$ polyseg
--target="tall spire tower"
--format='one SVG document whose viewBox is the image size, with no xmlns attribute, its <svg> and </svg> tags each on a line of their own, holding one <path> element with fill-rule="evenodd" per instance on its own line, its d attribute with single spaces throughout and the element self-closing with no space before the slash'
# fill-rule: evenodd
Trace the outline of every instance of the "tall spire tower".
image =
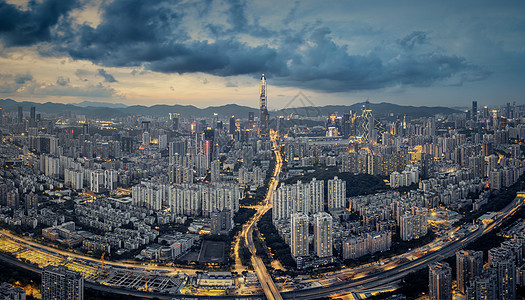
<svg viewBox="0 0 525 300">
<path fill-rule="evenodd" d="M 268 136 L 269 130 L 269 115 L 267 107 L 267 88 L 266 79 L 264 74 L 262 74 L 260 88 L 260 123 L 259 132 L 260 136 Z"/>
</svg>

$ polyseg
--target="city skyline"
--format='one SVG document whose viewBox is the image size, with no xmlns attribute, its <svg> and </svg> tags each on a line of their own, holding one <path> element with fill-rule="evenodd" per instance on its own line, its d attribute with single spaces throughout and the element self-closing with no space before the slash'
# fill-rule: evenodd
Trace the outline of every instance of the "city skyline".
<svg viewBox="0 0 525 300">
<path fill-rule="evenodd" d="M 525 163 L 523 143 L 525 139 L 525 107 L 512 103 L 491 107 L 479 107 L 476 100 L 464 111 L 441 107 L 414 107 L 385 104 L 362 103 L 356 106 L 329 106 L 312 108 L 320 113 L 312 118 L 291 112 L 287 117 L 269 113 L 266 76 L 262 74 L 259 89 L 259 111 L 248 109 L 231 117 L 237 106 L 214 107 L 198 117 L 179 106 L 127 107 L 120 110 L 96 107 L 91 110 L 67 105 L 1 102 L 0 129 L 3 137 L 0 144 L 0 253 L 0 260 L 9 264 L 6 274 L 0 277 L 0 293 L 12 297 L 41 294 L 43 299 L 91 299 L 92 290 L 84 288 L 84 281 L 98 291 L 163 299 L 183 299 L 189 295 L 222 297 L 228 295 L 248 300 L 295 298 L 308 299 L 375 293 L 396 293 L 398 299 L 411 299 L 428 293 L 431 299 L 450 299 L 459 293 L 470 299 L 517 299 L 525 285 Z M 19 266 L 34 274 L 15 274 Z"/>
<path fill-rule="evenodd" d="M 525 3 L 515 0 L 501 4 L 486 0 L 424 2 L 411 0 L 366 2 L 353 0 L 304 1 L 188 0 L 0 0 L 0 299 L 74 299 L 113 298 L 282 300 L 287 299 L 469 299 L 525 299 L 525 85 Z"/>
<path fill-rule="evenodd" d="M 385 2 L 370 4 L 334 1 L 331 5 L 320 5 L 314 2 L 276 3 L 225 2 L 137 3 L 131 5 L 121 1 L 90 1 L 86 2 L 46 0 L 29 4 L 23 0 L 0 1 L 0 15 L 5 22 L 0 27 L 0 99 L 11 98 L 18 101 L 77 103 L 87 100 L 132 105 L 179 104 L 203 107 L 232 103 L 256 107 L 259 74 L 265 73 L 272 88 L 268 92 L 268 110 L 278 109 L 299 92 L 304 92 L 315 105 L 329 104 L 348 105 L 368 99 L 372 102 L 389 102 L 404 105 L 468 106 L 473 99 L 481 106 L 510 102 L 523 104 L 522 69 L 525 63 L 523 15 L 524 5 L 518 1 L 507 2 L 504 7 L 496 3 L 473 1 L 423 4 L 411 1 L 396 3 Z"/>
</svg>

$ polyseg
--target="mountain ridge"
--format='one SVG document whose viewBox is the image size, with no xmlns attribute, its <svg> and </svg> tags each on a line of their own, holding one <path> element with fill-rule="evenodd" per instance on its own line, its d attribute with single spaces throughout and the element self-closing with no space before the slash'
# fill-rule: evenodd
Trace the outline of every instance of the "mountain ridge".
<svg viewBox="0 0 525 300">
<path fill-rule="evenodd" d="M 106 118 L 131 116 L 150 116 L 154 117 L 165 116 L 167 117 L 168 113 L 178 113 L 184 116 L 191 117 L 211 117 L 215 113 L 225 117 L 234 116 L 238 118 L 247 118 L 250 111 L 257 115 L 259 109 L 236 104 L 228 104 L 203 108 L 199 108 L 193 105 L 182 105 L 178 104 L 172 105 L 161 104 L 149 106 L 139 105 L 120 107 L 94 106 L 79 106 L 79 104 L 68 104 L 48 102 L 44 103 L 39 103 L 27 101 L 18 102 L 12 99 L 0 99 L 0 107 L 6 112 L 16 112 L 20 105 L 26 113 L 33 106 L 36 108 L 37 112 L 51 114 L 58 114 L 65 111 L 73 112 L 91 117 Z M 306 106 L 293 108 L 287 108 L 270 111 L 270 114 L 285 115 L 295 114 L 305 117 L 319 117 L 328 116 L 335 113 L 341 115 L 353 111 L 358 113 L 364 106 L 372 110 L 375 116 L 380 117 L 384 117 L 405 115 L 410 118 L 427 117 L 433 116 L 437 114 L 449 114 L 461 112 L 451 108 L 436 106 L 431 107 L 427 106 L 406 106 L 385 102 L 378 103 L 364 102 L 359 102 L 349 105 Z M 97 102 L 88 102 L 96 106 Z M 113 104 L 111 103 L 100 103 L 103 104 Z"/>
</svg>

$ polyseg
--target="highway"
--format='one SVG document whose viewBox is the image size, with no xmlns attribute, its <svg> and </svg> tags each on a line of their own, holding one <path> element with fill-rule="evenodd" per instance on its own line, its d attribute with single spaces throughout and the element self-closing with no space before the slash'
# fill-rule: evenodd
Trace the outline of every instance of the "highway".
<svg viewBox="0 0 525 300">
<path fill-rule="evenodd" d="M 66 251 L 43 245 L 38 243 L 13 234 L 6 230 L 0 230 L 0 234 L 11 240 L 30 248 L 39 251 L 41 251 L 55 255 L 58 254 L 67 257 L 71 257 L 87 263 L 91 263 L 92 266 L 102 263 L 102 260 L 78 254 L 68 251 Z M 161 266 L 150 264 L 137 264 L 114 261 L 106 261 L 105 259 L 104 264 L 108 266 L 126 268 L 141 269 L 145 271 L 149 271 L 153 270 L 167 272 L 176 272 L 176 271 L 194 275 L 199 270 L 186 268 L 180 268 Z"/>
<path fill-rule="evenodd" d="M 253 239 L 253 232 L 255 226 L 259 220 L 272 206 L 271 200 L 273 191 L 275 190 L 278 184 L 278 176 L 280 173 L 282 165 L 282 158 L 278 147 L 276 141 L 277 136 L 275 132 L 272 131 L 271 137 L 274 144 L 274 151 L 276 159 L 276 163 L 274 173 L 269 183 L 268 191 L 264 200 L 263 204 L 258 207 L 256 213 L 248 223 L 243 227 L 242 236 L 244 236 L 246 245 L 252 254 L 251 261 L 264 292 L 267 299 L 274 300 L 282 299 L 282 297 L 266 267 L 261 258 L 256 255 L 256 251 Z"/>
<path fill-rule="evenodd" d="M 357 279 L 346 280 L 332 285 L 312 288 L 287 292 L 282 294 L 284 299 L 314 299 L 344 294 L 353 291 L 363 290 L 380 286 L 397 281 L 412 272 L 426 267 L 433 262 L 442 260 L 453 255 L 459 250 L 483 235 L 500 226 L 504 220 L 516 213 L 523 205 L 523 198 L 516 197 L 514 201 L 504 208 L 496 219 L 486 227 L 482 227 L 462 237 L 443 245 L 442 248 L 421 257 L 405 263 L 393 262 L 383 266 L 374 266 L 358 271 L 363 272 L 367 271 L 374 274 L 369 274 Z"/>
<path fill-rule="evenodd" d="M 158 299 L 172 300 L 203 299 L 209 299 L 214 297 L 199 295 L 192 295 L 170 294 L 150 292 L 135 290 L 103 285 L 96 283 L 85 281 L 85 287 L 90 288 L 108 293 L 118 294 L 123 295 L 136 297 L 140 299 L 149 299 L 153 298 Z M 0 253 L 0 261 L 34 272 L 41 275 L 42 270 L 35 266 L 20 261 L 13 257 Z M 264 299 L 262 295 L 243 296 L 241 295 L 224 295 L 220 298 L 229 299 L 263 300 Z"/>
</svg>

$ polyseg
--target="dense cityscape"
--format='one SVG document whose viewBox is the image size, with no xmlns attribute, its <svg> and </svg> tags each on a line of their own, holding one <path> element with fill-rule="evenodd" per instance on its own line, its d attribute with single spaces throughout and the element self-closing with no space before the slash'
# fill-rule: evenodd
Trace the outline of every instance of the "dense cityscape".
<svg viewBox="0 0 525 300">
<path fill-rule="evenodd" d="M 315 300 L 525 300 L 525 44 L 525 2 L 518 0 L 367 1 L 351 0 L 253 1 L 243 0 L 0 0 L 0 300 L 136 300 L 141 299 L 194 300 Z"/>
<path fill-rule="evenodd" d="M 2 284 L 2 293 L 9 299 L 84 299 L 86 292 L 139 297 L 151 295 L 160 299 L 182 299 L 214 296 L 242 299 L 319 299 L 329 297 L 404 299 L 426 295 L 434 299 L 517 299 L 525 282 L 525 238 L 522 206 L 525 164 L 521 142 L 525 134 L 524 109 L 512 102 L 498 107 L 478 107 L 475 100 L 467 111 L 439 108 L 435 112 L 423 107 L 408 113 L 381 112 L 381 104 L 363 102 L 357 110 L 334 111 L 326 116 L 320 108 L 304 107 L 270 113 L 267 108 L 267 80 L 262 74 L 259 93 L 259 108 L 244 115 L 194 117 L 167 111 L 157 116 L 131 116 L 99 119 L 70 111 L 40 112 L 30 103 L 6 102 L 2 114 L 0 212 L 2 261 L 35 276 L 19 275 L 15 282 Z M 408 279 L 416 274 L 429 279 L 414 286 Z"/>
</svg>

